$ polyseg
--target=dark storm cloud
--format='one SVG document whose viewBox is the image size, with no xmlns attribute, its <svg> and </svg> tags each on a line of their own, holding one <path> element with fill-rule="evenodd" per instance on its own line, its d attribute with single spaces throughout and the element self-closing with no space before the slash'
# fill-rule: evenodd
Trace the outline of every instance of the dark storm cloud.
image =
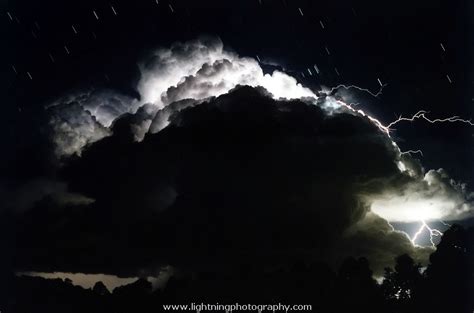
<svg viewBox="0 0 474 313">
<path fill-rule="evenodd" d="M 90 145 L 80 157 L 71 158 L 63 173 L 63 178 L 70 183 L 71 190 L 96 200 L 93 204 L 57 209 L 44 201 L 26 215 L 23 221 L 33 227 L 20 227 L 17 265 L 24 270 L 53 270 L 128 274 L 163 264 L 194 269 L 232 267 L 244 263 L 260 266 L 283 265 L 296 260 L 327 260 L 336 265 L 345 256 L 357 254 L 368 257 L 377 273 L 393 262 L 393 256 L 409 252 L 417 260 L 426 261 L 430 249 L 414 247 L 405 234 L 394 231 L 386 221 L 370 212 L 369 204 L 360 199 L 360 193 L 377 191 L 373 181 L 387 181 L 396 176 L 404 175 L 397 166 L 399 151 L 369 119 L 350 113 L 329 114 L 317 106 L 297 100 L 277 101 L 268 96 L 266 90 L 243 87 L 194 107 L 191 102 L 179 103 L 180 111 L 169 115 L 170 125 L 155 134 L 147 134 L 141 143 L 134 140 L 133 128 L 138 115 L 125 115 L 114 122 L 112 135 Z M 40 226 L 43 222 L 50 225 L 46 234 Z"/>
<path fill-rule="evenodd" d="M 366 216 L 349 227 L 345 232 L 343 238 L 337 248 L 351 256 L 360 257 L 368 256 L 371 261 L 371 268 L 375 274 L 380 275 L 386 266 L 392 264 L 394 259 L 403 254 L 408 254 L 413 257 L 415 261 L 422 264 L 426 264 L 427 259 L 434 250 L 430 247 L 426 247 L 414 246 L 409 239 L 408 241 L 405 233 L 398 231 L 394 231 L 394 229 L 386 220 L 369 211 Z"/>
<path fill-rule="evenodd" d="M 75 154 L 80 154 L 83 148 L 89 144 L 97 141 L 111 134 L 109 127 L 116 118 L 126 113 L 137 110 L 133 107 L 137 102 L 133 99 L 114 91 L 108 90 L 94 90 L 73 93 L 63 97 L 48 106 L 47 110 L 50 116 L 49 123 L 53 133 L 52 140 L 55 146 L 55 152 L 57 156 L 69 156 Z"/>
<path fill-rule="evenodd" d="M 393 230 L 388 222 L 472 216 L 472 196 L 463 185 L 455 183 L 442 170 L 425 172 L 420 163 L 407 154 L 403 154 L 379 121 L 331 96 L 323 93 L 317 95 L 288 74 L 278 71 L 266 75 L 257 61 L 225 50 L 221 40 L 202 38 L 155 51 L 141 65 L 141 78 L 137 86 L 138 98 L 134 99 L 112 90 L 99 90 L 73 93 L 48 106 L 45 111 L 56 156 L 51 176 L 45 178 L 57 191 L 40 186 L 26 193 L 28 205 L 13 201 L 22 213 L 18 217 L 18 235 L 17 264 L 20 270 L 99 272 L 129 275 L 145 269 L 155 270 L 159 264 L 195 268 L 214 268 L 246 263 L 269 266 L 299 259 L 322 259 L 336 264 L 347 255 L 367 256 L 377 274 L 399 254 L 410 253 L 417 261 L 426 262 L 430 249 L 413 246 L 406 234 Z M 257 88 L 246 87 L 228 92 L 241 83 Z M 45 224 L 51 232 L 43 232 Z"/>
<path fill-rule="evenodd" d="M 153 134 L 158 132 L 165 128 L 165 127 L 169 125 L 171 116 L 176 112 L 178 112 L 186 108 L 202 103 L 204 101 L 197 101 L 193 99 L 185 99 L 178 101 L 174 102 L 162 109 L 157 111 L 150 125 L 149 132 Z"/>
</svg>

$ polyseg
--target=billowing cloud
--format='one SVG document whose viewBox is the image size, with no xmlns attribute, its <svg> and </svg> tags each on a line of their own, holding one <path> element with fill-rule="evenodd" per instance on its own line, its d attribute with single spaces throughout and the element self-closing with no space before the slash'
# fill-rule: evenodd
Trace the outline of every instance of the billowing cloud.
<svg viewBox="0 0 474 313">
<path fill-rule="evenodd" d="M 48 106 L 48 108 L 60 108 L 69 105 L 76 105 L 85 111 L 88 111 L 96 120 L 99 123 L 105 127 L 109 127 L 116 118 L 124 114 L 132 111 L 136 111 L 139 105 L 135 100 L 127 96 L 111 90 L 94 90 L 90 91 L 80 91 L 65 95 Z"/>
<path fill-rule="evenodd" d="M 160 118 L 171 114 L 172 108 L 165 109 L 171 104 L 181 100 L 191 99 L 196 101 L 224 94 L 238 85 L 261 86 L 265 88 L 276 98 L 295 99 L 305 97 L 315 97 L 314 93 L 297 82 L 295 78 L 276 70 L 271 74 L 264 74 L 257 61 L 251 58 L 240 57 L 235 53 L 225 50 L 222 42 L 215 38 L 200 38 L 200 39 L 183 43 L 177 43 L 168 49 L 160 49 L 151 54 L 140 66 L 141 78 L 137 87 L 141 100 L 131 98 L 110 90 L 100 90 L 74 93 L 61 98 L 49 106 L 52 110 L 50 122 L 54 134 L 52 139 L 56 147 L 56 155 L 61 156 L 80 155 L 83 148 L 90 144 L 110 135 L 110 127 L 117 118 L 128 113 L 136 113 L 138 109 L 149 118 L 136 119 L 134 126 L 136 140 L 141 140 L 150 128 L 155 112 L 161 110 Z M 163 121 L 154 123 L 154 131 L 161 128 L 168 122 Z M 180 107 L 175 105 L 175 109 Z"/>
<path fill-rule="evenodd" d="M 85 110 L 78 104 L 74 103 L 57 108 L 50 118 L 50 124 L 54 132 L 53 138 L 53 142 L 56 148 L 55 151 L 58 156 L 68 156 L 74 154 L 80 155 L 83 148 L 90 144 L 110 135 L 109 129 L 101 125 L 89 111 Z"/>
<path fill-rule="evenodd" d="M 414 246 L 406 234 L 392 229 L 389 221 L 406 222 L 435 219 L 454 220 L 473 216 L 472 195 L 461 185 L 454 182 L 442 170 L 426 172 L 418 161 L 402 152 L 379 121 L 360 110 L 356 110 L 329 94 L 315 94 L 286 73 L 275 71 L 271 74 L 264 74 L 257 61 L 226 50 L 220 40 L 199 39 L 156 51 L 140 65 L 142 77 L 137 86 L 140 99 L 133 99 L 111 91 L 79 93 L 59 101 L 49 108 L 51 125 L 57 156 L 81 156 L 65 160 L 61 175 L 73 191 L 96 201 L 88 205 L 77 204 L 62 217 L 38 214 L 48 204 L 42 203 L 26 215 L 25 221 L 41 222 L 40 216 L 56 226 L 51 234 L 36 233 L 36 229 L 19 234 L 19 266 L 29 269 L 27 260 L 35 260 L 44 269 L 68 266 L 64 271 L 105 272 L 135 271 L 160 264 L 194 268 L 235 266 L 240 263 L 270 264 L 284 263 L 289 259 L 322 259 L 336 264 L 347 255 L 368 256 L 376 273 L 380 274 L 384 266 L 390 266 L 397 255 L 408 253 L 418 261 L 426 263 L 431 249 Z M 82 256 L 80 265 L 76 262 L 77 252 L 92 247 L 101 253 Z M 51 253 L 44 256 L 40 251 L 50 251 L 57 238 L 66 238 L 76 246 L 60 241 Z M 107 266 L 107 260 L 114 260 L 114 266 Z M 60 254 L 62 262 L 58 263 L 55 254 Z"/>
<path fill-rule="evenodd" d="M 212 64 L 216 61 L 231 57 L 231 53 L 224 51 L 222 42 L 211 38 L 201 38 L 199 39 L 184 43 L 176 43 L 170 48 L 163 48 L 156 51 L 146 60 L 141 64 L 140 69 L 142 76 L 137 88 L 142 98 L 142 101 L 156 104 L 159 108 L 163 108 L 167 104 L 162 102 L 162 96 L 169 88 L 177 85 L 186 77 L 194 74 L 205 64 Z"/>
<path fill-rule="evenodd" d="M 261 86 L 265 88 L 277 98 L 285 98 L 290 99 L 315 96 L 312 91 L 297 83 L 295 78 L 276 70 L 272 75 L 263 73 L 262 68 L 254 58 L 240 57 L 235 53 L 225 50 L 221 40 L 214 38 L 200 38 L 200 39 L 183 43 L 176 43 L 171 48 L 158 50 L 141 65 L 142 78 L 139 83 L 138 89 L 144 103 L 153 103 L 161 108 L 175 101 L 190 98 L 197 100 L 220 95 L 229 91 L 238 85 Z"/>
<path fill-rule="evenodd" d="M 47 110 L 51 113 L 49 123 L 53 131 L 52 140 L 56 148 L 55 151 L 57 156 L 69 156 L 75 154 L 79 155 L 84 147 L 105 137 L 111 134 L 109 127 L 116 118 L 124 114 L 134 110 L 134 100 L 118 93 L 108 90 L 103 91 L 79 92 L 64 96 L 48 106 Z"/>
</svg>

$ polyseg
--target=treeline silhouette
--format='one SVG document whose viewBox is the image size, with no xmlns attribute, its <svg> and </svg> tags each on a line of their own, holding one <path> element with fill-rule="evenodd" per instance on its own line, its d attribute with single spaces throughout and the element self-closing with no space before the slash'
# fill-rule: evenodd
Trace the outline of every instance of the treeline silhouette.
<svg viewBox="0 0 474 313">
<path fill-rule="evenodd" d="M 297 262 L 284 269 L 262 271 L 250 265 L 244 266 L 237 272 L 224 274 L 211 272 L 195 274 L 172 276 L 164 289 L 153 290 L 150 282 L 140 279 L 131 284 L 115 288 L 111 293 L 101 281 L 90 289 L 75 286 L 68 280 L 49 280 L 37 277 L 10 276 L 10 292 L 0 298 L 2 304 L 0 308 L 2 312 L 36 312 L 82 312 L 109 312 L 113 313 L 128 312 L 163 312 L 163 304 L 217 303 L 264 304 L 280 303 L 291 304 L 312 304 L 312 312 L 372 312 L 461 313 L 474 312 L 474 228 L 465 229 L 459 225 L 454 225 L 445 232 L 435 252 L 431 255 L 429 267 L 423 269 L 408 255 L 398 256 L 394 269 L 386 269 L 383 282 L 379 285 L 373 278 L 369 263 L 365 258 L 347 258 L 336 272 L 323 263 L 313 263 Z"/>
</svg>

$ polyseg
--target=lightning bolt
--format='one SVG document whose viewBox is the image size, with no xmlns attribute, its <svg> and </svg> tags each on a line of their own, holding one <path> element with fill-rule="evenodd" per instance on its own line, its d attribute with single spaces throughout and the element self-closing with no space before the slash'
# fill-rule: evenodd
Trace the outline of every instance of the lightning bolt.
<svg viewBox="0 0 474 313">
<path fill-rule="evenodd" d="M 458 122 L 468 124 L 471 126 L 474 126 L 474 123 L 469 119 L 470 120 L 463 119 L 458 116 L 453 116 L 445 118 L 439 118 L 431 119 L 426 116 L 429 112 L 427 111 L 421 110 L 416 113 L 410 117 L 405 117 L 401 116 L 396 120 L 387 125 L 388 128 L 391 129 L 391 127 L 399 123 L 404 121 L 413 122 L 418 119 L 422 119 L 432 124 L 439 123 L 445 123 L 443 122 L 453 123 Z"/>
<path fill-rule="evenodd" d="M 423 152 L 420 150 L 410 150 L 403 152 L 399 149 L 398 145 L 394 142 L 390 134 L 393 126 L 403 121 L 413 122 L 418 119 L 422 119 L 432 124 L 439 123 L 454 123 L 458 122 L 467 124 L 474 127 L 474 123 L 470 120 L 464 119 L 458 116 L 453 116 L 445 118 L 439 118 L 431 119 L 426 116 L 429 112 L 422 109 L 410 117 L 405 117 L 401 116 L 396 120 L 385 126 L 384 124 L 377 119 L 365 113 L 363 110 L 354 108 L 352 103 L 348 104 L 338 98 L 336 102 L 350 111 L 368 118 L 372 122 L 384 133 L 386 134 L 391 141 L 393 146 L 396 147 L 401 155 L 406 154 L 415 154 L 417 153 L 423 156 Z M 341 88 L 348 90 L 352 88 L 366 92 L 375 97 L 378 97 L 382 93 L 383 89 L 387 84 L 382 85 L 377 93 L 374 93 L 367 89 L 352 85 L 344 85 L 342 84 L 335 87 L 331 88 L 329 92 L 324 94 L 329 95 Z"/>
<path fill-rule="evenodd" d="M 422 151 L 420 150 L 408 150 L 401 153 L 402 154 L 406 154 L 410 155 L 415 154 L 421 154 L 419 155 L 424 156 Z"/>
<path fill-rule="evenodd" d="M 430 242 L 433 248 L 437 247 L 436 246 L 436 244 L 434 242 L 434 237 L 438 237 L 443 235 L 444 234 L 440 231 L 436 229 L 432 228 L 423 220 L 421 221 L 421 225 L 417 232 L 416 232 L 411 240 L 413 245 L 416 245 L 416 241 L 425 229 L 429 232 L 430 240 Z"/>
<path fill-rule="evenodd" d="M 369 119 L 375 126 L 389 138 L 394 148 L 398 151 L 400 155 L 408 154 L 409 155 L 419 153 L 422 157 L 424 153 L 420 150 L 410 150 L 403 152 L 401 150 L 391 136 L 391 128 L 395 125 L 403 121 L 414 122 L 415 120 L 422 119 L 432 124 L 439 123 L 457 123 L 455 122 L 464 123 L 474 127 L 474 123 L 470 120 L 463 119 L 458 116 L 453 116 L 445 118 L 437 118 L 433 119 L 426 116 L 429 112 L 424 110 L 419 111 L 410 117 L 405 117 L 401 116 L 396 120 L 386 125 L 385 125 L 377 119 L 364 112 L 363 110 L 354 108 L 352 103 L 348 104 L 339 99 L 335 99 L 337 103 L 355 114 L 358 114 Z M 439 229 L 432 228 L 422 219 L 420 227 L 411 239 L 412 245 L 417 246 L 416 242 L 418 238 L 425 230 L 429 232 L 431 246 L 436 249 L 436 245 L 433 238 L 444 235 Z M 347 90 L 354 89 L 365 92 L 374 97 L 378 97 L 382 94 L 383 88 L 388 84 L 381 84 L 379 80 L 380 87 L 381 86 L 376 94 L 368 89 L 359 87 L 354 85 L 347 85 L 341 84 L 332 88 L 328 91 L 322 93 L 326 96 L 330 96 L 339 89 L 343 88 Z M 450 226 L 446 222 L 440 221 L 444 226 Z"/>
<path fill-rule="evenodd" d="M 390 138 L 391 138 L 390 133 L 390 129 L 386 126 L 383 125 L 380 121 L 373 117 L 367 114 L 362 110 L 353 108 L 350 104 L 348 104 L 341 100 L 336 100 L 337 103 L 351 111 L 356 114 L 361 115 L 364 117 L 366 117 L 373 123 L 383 132 Z M 392 140 L 392 143 L 396 144 Z"/>
<path fill-rule="evenodd" d="M 375 93 L 368 89 L 359 87 L 360 86 L 353 85 L 349 85 L 341 84 L 334 87 L 333 86 L 329 92 L 329 94 L 333 94 L 334 91 L 335 93 L 338 89 L 342 88 L 346 90 L 355 89 L 365 92 L 376 98 L 380 96 L 381 95 L 383 90 L 388 84 L 381 84 L 381 85 L 378 91 Z"/>
<path fill-rule="evenodd" d="M 444 226 L 451 227 L 452 225 L 441 220 L 438 221 L 444 225 Z"/>
</svg>

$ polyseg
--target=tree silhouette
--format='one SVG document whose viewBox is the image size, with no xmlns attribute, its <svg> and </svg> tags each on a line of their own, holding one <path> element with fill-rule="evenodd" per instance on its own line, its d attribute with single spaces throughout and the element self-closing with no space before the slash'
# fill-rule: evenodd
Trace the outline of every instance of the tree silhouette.
<svg viewBox="0 0 474 313">
<path fill-rule="evenodd" d="M 386 269 L 383 283 L 379 286 L 375 281 L 368 261 L 364 258 L 347 258 L 336 273 L 325 263 L 299 261 L 286 267 L 273 269 L 257 267 L 253 264 L 229 271 L 214 271 L 198 273 L 188 272 L 173 276 L 162 291 L 153 291 L 150 283 L 144 279 L 139 279 L 131 284 L 118 287 L 111 294 L 102 282 L 97 282 L 92 289 L 86 289 L 73 285 L 70 280 L 50 280 L 37 277 L 24 277 L 12 276 L 9 280 L 12 289 L 7 303 L 4 298 L 0 297 L 0 305 L 8 312 L 136 312 L 150 312 L 150 308 L 156 308 L 159 312 L 162 304 L 211 303 L 233 303 L 237 302 L 260 303 L 312 304 L 314 312 L 329 313 L 347 312 L 382 313 L 471 313 L 474 309 L 474 252 L 474 228 L 466 229 L 454 224 L 443 236 L 436 250 L 431 256 L 430 263 L 425 272 L 421 275 L 420 266 L 408 255 L 397 256 L 394 269 Z"/>
<path fill-rule="evenodd" d="M 416 299 L 423 277 L 421 273 L 421 264 L 415 264 L 414 260 L 409 255 L 405 254 L 396 258 L 395 269 L 386 268 L 383 283 L 380 287 L 387 305 L 392 308 L 396 312 L 412 312 L 413 308 L 416 307 Z"/>
<path fill-rule="evenodd" d="M 349 312 L 353 311 L 362 312 L 381 312 L 381 301 L 382 299 L 376 282 L 372 276 L 372 272 L 370 269 L 368 260 L 365 258 L 354 259 L 356 258 L 349 258 L 344 261 L 339 270 L 333 297 L 336 299 L 335 307 L 337 307 L 337 312 Z"/>
<path fill-rule="evenodd" d="M 473 290 L 472 286 L 473 282 L 473 229 L 466 230 L 458 225 L 454 225 L 445 232 L 436 250 L 430 257 L 430 264 L 426 271 L 426 279 L 423 294 L 424 303 L 428 306 L 435 312 L 472 312 L 474 307 L 473 304 Z"/>
<path fill-rule="evenodd" d="M 110 293 L 110 292 L 107 288 L 102 281 L 96 282 L 92 289 L 92 291 L 98 294 L 103 296 L 104 295 L 109 295 Z"/>
<path fill-rule="evenodd" d="M 384 295 L 386 299 L 396 299 L 402 301 L 407 301 L 413 298 L 413 296 L 420 284 L 422 277 L 420 264 L 415 264 L 413 259 L 409 255 L 405 254 L 396 258 L 396 262 L 395 269 L 387 268 L 385 270 L 384 280 L 381 287 Z"/>
</svg>

